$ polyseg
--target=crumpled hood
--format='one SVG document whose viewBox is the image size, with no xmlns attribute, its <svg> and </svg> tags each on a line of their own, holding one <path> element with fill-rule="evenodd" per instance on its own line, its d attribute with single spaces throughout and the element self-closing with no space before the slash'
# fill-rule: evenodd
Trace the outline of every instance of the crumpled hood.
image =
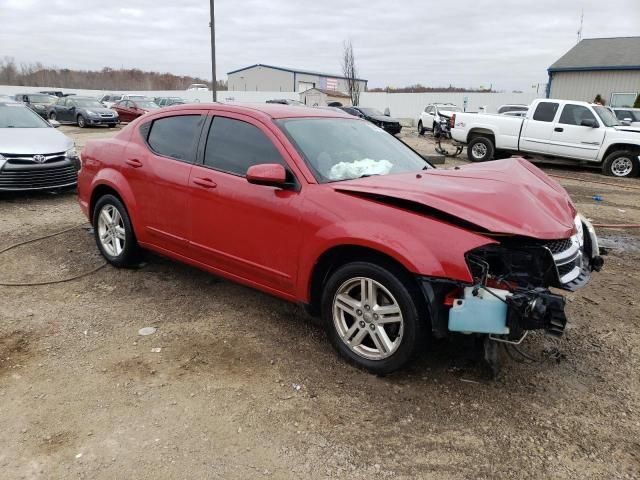
<svg viewBox="0 0 640 480">
<path fill-rule="evenodd" d="M 42 128 L 0 128 L 0 153 L 7 154 L 46 154 L 63 152 L 73 147 L 73 141 L 68 137 L 53 128 L 44 127 Z"/>
<path fill-rule="evenodd" d="M 495 233 L 525 236 L 540 239 L 560 239 L 570 237 L 574 232 L 574 220 L 576 211 L 567 192 L 557 183 L 532 164 L 520 157 L 477 164 L 470 164 L 454 169 L 440 170 L 432 169 L 419 173 L 375 176 L 335 183 L 332 187 L 341 192 L 378 196 L 383 203 L 385 198 L 403 200 L 425 206 Z"/>
</svg>

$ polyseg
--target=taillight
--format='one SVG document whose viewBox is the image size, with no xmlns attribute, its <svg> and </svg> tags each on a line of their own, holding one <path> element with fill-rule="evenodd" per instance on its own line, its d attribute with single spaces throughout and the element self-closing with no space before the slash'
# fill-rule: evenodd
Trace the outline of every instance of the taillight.
<svg viewBox="0 0 640 480">
<path fill-rule="evenodd" d="M 455 124 L 455 120 L 456 116 L 454 112 L 451 117 L 449 122 L 449 126 L 450 128 L 454 128 Z"/>
</svg>

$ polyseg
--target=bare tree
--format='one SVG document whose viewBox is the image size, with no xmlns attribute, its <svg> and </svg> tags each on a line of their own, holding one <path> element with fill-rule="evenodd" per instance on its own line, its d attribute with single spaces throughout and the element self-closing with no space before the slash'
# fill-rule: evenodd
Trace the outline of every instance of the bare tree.
<svg viewBox="0 0 640 480">
<path fill-rule="evenodd" d="M 361 85 L 358 79 L 357 71 L 353 49 L 353 46 L 350 40 L 343 42 L 342 68 L 343 74 L 346 79 L 348 92 L 347 92 L 351 98 L 352 104 L 356 107 L 359 103 Z"/>
</svg>

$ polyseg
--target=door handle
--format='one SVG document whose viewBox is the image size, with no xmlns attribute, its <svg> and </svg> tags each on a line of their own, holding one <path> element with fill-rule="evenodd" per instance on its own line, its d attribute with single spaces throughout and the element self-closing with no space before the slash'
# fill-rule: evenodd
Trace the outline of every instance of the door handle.
<svg viewBox="0 0 640 480">
<path fill-rule="evenodd" d="M 135 158 L 130 158 L 125 160 L 125 163 L 135 168 L 138 168 L 143 166 L 142 162 L 139 160 Z"/>
<path fill-rule="evenodd" d="M 212 180 L 208 178 L 205 178 L 197 177 L 193 179 L 193 183 L 200 186 L 204 188 L 216 188 L 217 184 Z"/>
<path fill-rule="evenodd" d="M 557 127 L 553 129 L 555 130 L 553 131 L 558 132 L 563 132 L 564 129 L 561 127 Z"/>
</svg>

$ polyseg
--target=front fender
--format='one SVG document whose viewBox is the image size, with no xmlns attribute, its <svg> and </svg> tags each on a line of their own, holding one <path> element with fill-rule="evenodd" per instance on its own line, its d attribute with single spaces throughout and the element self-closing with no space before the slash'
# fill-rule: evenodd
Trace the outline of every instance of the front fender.
<svg viewBox="0 0 640 480">
<path fill-rule="evenodd" d="M 299 298 L 309 299 L 309 288 L 315 266 L 322 255 L 333 248 L 341 246 L 356 246 L 369 248 L 392 258 L 402 265 L 410 272 L 424 276 L 444 278 L 466 282 L 473 282 L 465 260 L 465 253 L 472 249 L 496 242 L 484 236 L 432 218 L 413 215 L 413 225 L 399 225 L 387 224 L 383 226 L 378 222 L 365 220 L 329 224 L 319 229 L 314 237 L 316 241 L 301 246 L 299 278 Z"/>
</svg>

